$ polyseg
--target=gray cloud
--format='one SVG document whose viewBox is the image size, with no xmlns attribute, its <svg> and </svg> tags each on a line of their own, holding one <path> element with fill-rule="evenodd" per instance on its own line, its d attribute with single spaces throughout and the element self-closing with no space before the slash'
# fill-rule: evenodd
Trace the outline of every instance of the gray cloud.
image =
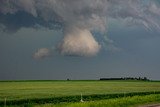
<svg viewBox="0 0 160 107">
<path fill-rule="evenodd" d="M 57 49 L 62 53 L 60 54 L 84 56 L 95 55 L 100 49 L 100 43 L 96 42 L 91 32 L 94 31 L 104 33 L 107 31 L 107 18 L 111 18 L 125 20 L 127 24 L 136 25 L 142 25 L 148 29 L 160 29 L 160 20 L 159 22 L 160 14 L 160 5 L 157 0 L 99 0 L 1 0 L 0 7 L 0 23 L 3 24 L 8 31 L 12 30 L 15 31 L 23 27 L 34 27 L 38 25 L 52 29 L 63 29 L 64 37 Z M 109 46 L 115 49 L 117 48 L 112 45 Z M 106 38 L 104 35 L 104 40 L 106 43 L 105 38 Z"/>
<path fill-rule="evenodd" d="M 157 0 L 126 0 L 111 0 L 111 5 L 108 5 L 113 7 L 109 8 L 110 9 L 109 16 L 116 19 L 124 19 L 129 23 L 133 24 L 137 24 L 142 25 L 148 29 L 159 29 L 160 27 L 160 23 L 159 19 L 160 15 L 159 9 L 160 11 L 160 6 L 157 2 Z"/>
<path fill-rule="evenodd" d="M 39 59 L 43 59 L 47 57 L 51 56 L 51 50 L 47 48 L 40 48 L 42 49 L 38 49 L 33 55 L 33 58 L 39 60 Z"/>
</svg>

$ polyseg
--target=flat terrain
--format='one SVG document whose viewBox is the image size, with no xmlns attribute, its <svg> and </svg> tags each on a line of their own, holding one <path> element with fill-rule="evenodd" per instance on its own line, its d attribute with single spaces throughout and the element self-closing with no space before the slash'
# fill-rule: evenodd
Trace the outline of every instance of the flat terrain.
<svg viewBox="0 0 160 107">
<path fill-rule="evenodd" d="M 83 95 L 100 94 L 105 94 L 120 93 L 137 92 L 160 91 L 160 82 L 155 82 L 135 81 L 11 81 L 2 82 L 1 80 L 0 85 L 0 101 L 4 101 L 5 97 L 8 100 L 30 99 L 33 98 L 48 98 L 64 96 L 80 95 L 82 93 Z"/>
<path fill-rule="evenodd" d="M 81 103 L 81 102 L 72 103 L 60 104 L 55 105 L 53 104 L 47 104 L 35 105 L 35 107 L 160 107 L 160 104 L 157 103 L 160 102 L 160 94 L 151 94 L 153 95 L 139 96 L 128 97 L 118 98 L 104 100 L 94 101 L 89 101 Z M 146 104 L 148 105 L 145 105 Z M 142 106 L 143 105 L 145 106 Z"/>
</svg>

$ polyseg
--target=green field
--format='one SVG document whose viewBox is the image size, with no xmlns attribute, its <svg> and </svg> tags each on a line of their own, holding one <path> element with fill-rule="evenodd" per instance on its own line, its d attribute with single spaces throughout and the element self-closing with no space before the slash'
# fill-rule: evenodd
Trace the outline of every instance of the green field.
<svg viewBox="0 0 160 107">
<path fill-rule="evenodd" d="M 160 91 L 160 82 L 156 82 L 138 81 L 11 81 L 2 82 L 1 80 L 0 85 L 0 101 L 3 102 L 5 98 L 8 101 L 12 101 L 36 99 L 40 99 L 51 98 L 69 96 L 80 96 L 81 92 L 84 96 L 87 95 L 93 95 L 98 94 L 96 95 L 110 94 L 123 93 L 142 92 L 151 92 Z"/>
<path fill-rule="evenodd" d="M 138 96 L 129 97 L 119 98 L 105 100 L 95 101 L 83 102 L 82 104 L 81 102 L 75 103 L 58 104 L 54 105 L 55 104 L 49 104 L 35 105 L 35 107 L 139 107 L 141 105 L 155 104 L 159 104 L 160 102 L 160 94 L 156 94 L 158 95 L 154 95 Z"/>
</svg>

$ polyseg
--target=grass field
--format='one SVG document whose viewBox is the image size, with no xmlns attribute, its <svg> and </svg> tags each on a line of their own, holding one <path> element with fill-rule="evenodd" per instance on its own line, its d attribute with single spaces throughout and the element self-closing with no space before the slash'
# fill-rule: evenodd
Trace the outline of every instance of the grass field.
<svg viewBox="0 0 160 107">
<path fill-rule="evenodd" d="M 156 94 L 158 95 L 154 95 L 138 96 L 128 97 L 118 98 L 106 100 L 94 101 L 85 102 L 81 103 L 83 102 L 74 103 L 58 104 L 57 105 L 49 104 L 35 105 L 35 107 L 136 107 L 144 104 L 146 105 L 151 104 L 155 104 L 160 103 L 160 94 Z"/>
<path fill-rule="evenodd" d="M 156 91 L 160 91 L 160 82 L 155 82 L 135 81 L 16 81 L 10 82 L 12 81 L 8 81 L 4 82 L 0 82 L 0 101 L 3 102 L 6 97 L 7 102 L 8 101 L 13 100 L 11 101 L 17 100 L 28 99 L 34 99 L 39 98 L 37 99 L 50 98 L 68 96 L 78 96 L 82 93 L 84 95 L 88 95 L 99 94 L 103 95 L 104 94 L 125 93 L 132 92 L 148 92 L 152 91 L 152 92 Z"/>
</svg>

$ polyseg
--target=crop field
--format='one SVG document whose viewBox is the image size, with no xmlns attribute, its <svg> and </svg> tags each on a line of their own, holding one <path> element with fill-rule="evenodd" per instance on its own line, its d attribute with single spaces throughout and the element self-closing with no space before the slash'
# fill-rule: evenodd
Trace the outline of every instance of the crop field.
<svg viewBox="0 0 160 107">
<path fill-rule="evenodd" d="M 137 95 L 141 95 L 160 94 L 160 82 L 142 81 L 1 81 L 0 84 L 0 106 L 4 106 L 5 104 L 10 105 L 14 105 L 19 104 L 23 105 L 25 103 L 33 103 L 38 104 L 51 103 L 72 102 L 76 102 L 80 101 L 80 96 L 82 92 L 85 101 L 90 101 L 95 100 L 93 101 L 120 97 L 125 96 L 127 97 Z"/>
<path fill-rule="evenodd" d="M 57 104 L 55 105 L 52 104 L 49 104 L 35 105 L 35 107 L 136 107 L 144 104 L 149 105 L 147 104 L 159 103 L 160 101 L 160 94 L 156 94 L 158 95 L 154 95 L 138 96 L 128 97 L 118 98 L 105 100 L 95 101 L 83 102 L 82 104 L 81 102 L 75 103 Z"/>
</svg>

